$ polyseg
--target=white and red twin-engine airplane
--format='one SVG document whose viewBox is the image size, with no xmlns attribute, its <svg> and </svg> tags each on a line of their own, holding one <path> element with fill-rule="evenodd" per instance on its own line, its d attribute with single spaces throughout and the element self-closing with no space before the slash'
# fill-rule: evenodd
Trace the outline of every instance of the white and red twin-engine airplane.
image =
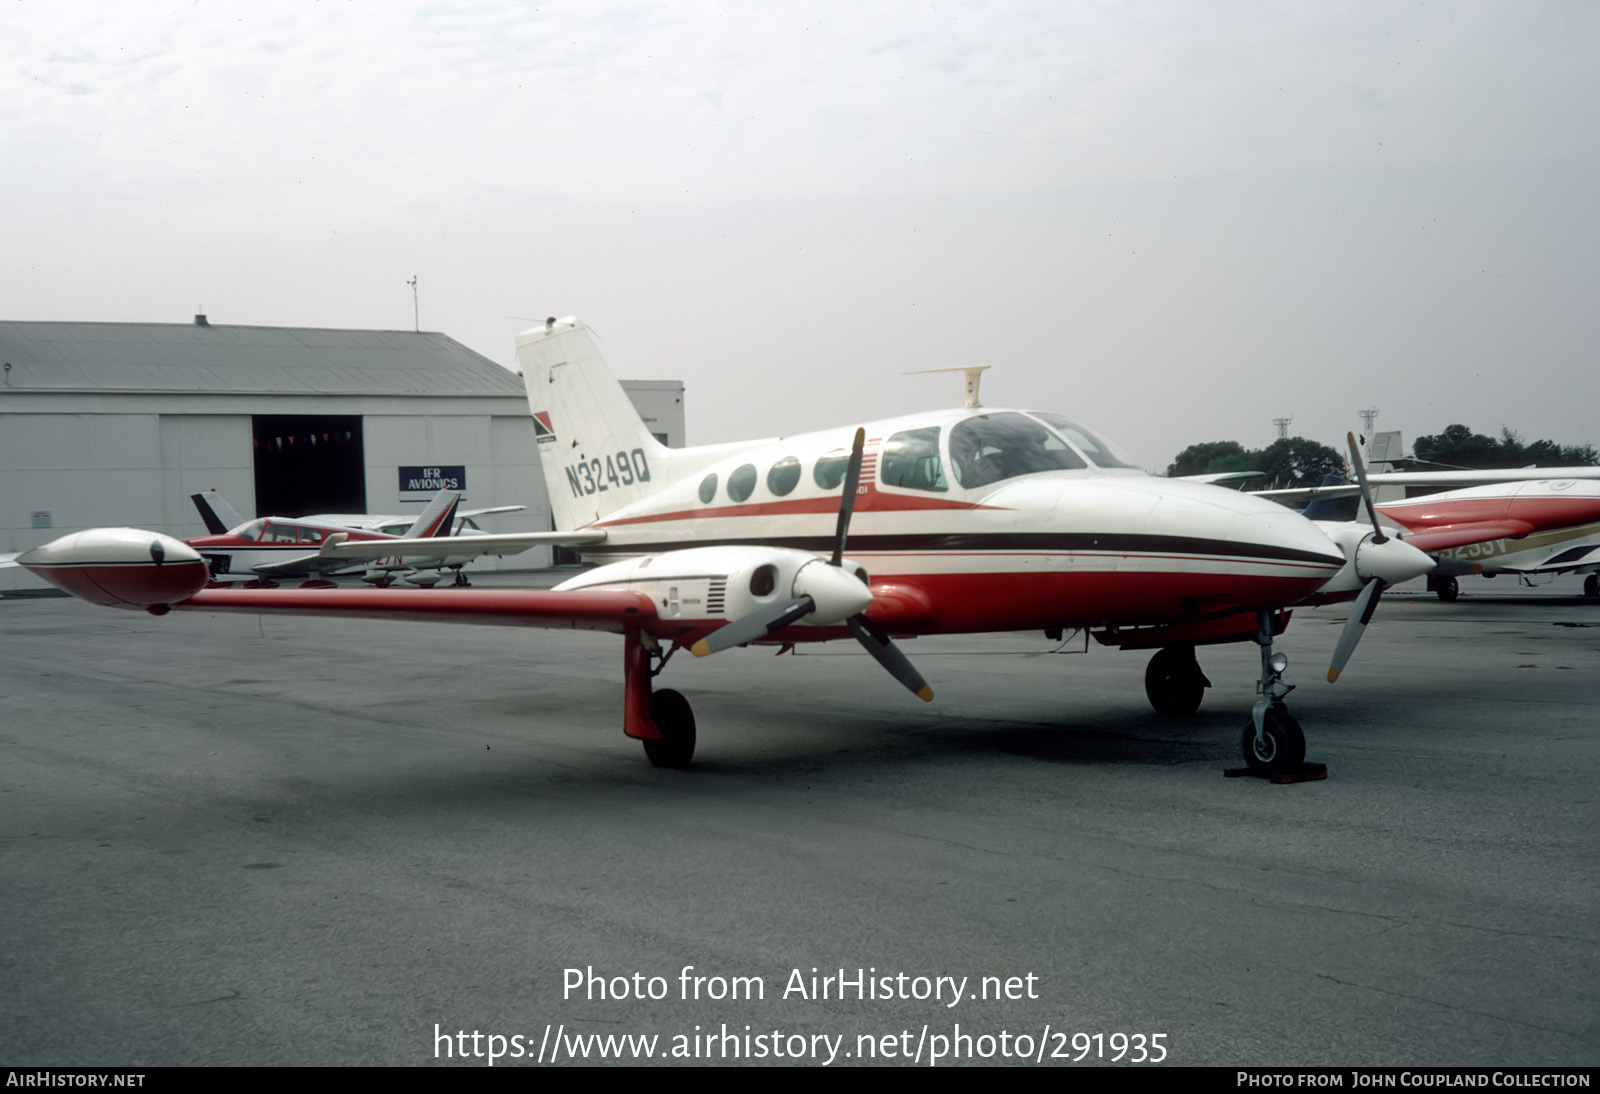
<svg viewBox="0 0 1600 1094">
<path fill-rule="evenodd" d="M 668 450 L 654 440 L 605 366 L 587 328 L 573 319 L 551 320 L 517 338 L 557 532 L 473 537 L 461 547 L 486 551 L 539 539 L 578 546 L 597 566 L 551 589 L 446 589 L 425 597 L 383 590 L 206 589 L 206 566 L 196 551 L 169 537 L 124 528 L 83 531 L 23 554 L 17 562 L 83 598 L 118 607 L 395 618 L 606 631 L 623 635 L 623 728 L 658 766 L 685 766 L 695 747 L 695 718 L 679 692 L 653 689 L 653 680 L 679 647 L 703 655 L 750 642 L 783 644 L 854 637 L 907 688 L 927 700 L 932 691 L 890 638 L 995 631 L 1084 629 L 1112 647 L 1157 650 L 1146 674 L 1147 697 L 1162 713 L 1193 713 L 1209 685 L 1195 660 L 1196 645 L 1254 639 L 1261 647 L 1260 696 L 1242 733 L 1246 762 L 1255 770 L 1279 774 L 1302 766 L 1304 736 L 1283 702 L 1285 659 L 1270 648 L 1293 606 L 1358 597 L 1328 676 L 1336 677 L 1370 616 L 1380 587 L 1428 573 L 1434 561 L 1390 537 L 1349 524 L 1320 527 L 1281 505 L 1213 485 L 1148 476 L 1094 434 L 1054 414 L 981 408 L 969 372 L 967 406 L 841 429 L 750 443 Z M 325 542 L 322 553 L 351 560 L 405 549 L 404 541 L 373 544 Z"/>
</svg>

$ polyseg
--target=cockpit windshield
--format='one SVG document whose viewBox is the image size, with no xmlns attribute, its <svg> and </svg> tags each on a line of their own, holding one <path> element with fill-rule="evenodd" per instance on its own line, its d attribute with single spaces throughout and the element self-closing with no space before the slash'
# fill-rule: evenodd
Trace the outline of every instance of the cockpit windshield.
<svg viewBox="0 0 1600 1094">
<path fill-rule="evenodd" d="M 950 454 L 957 481 L 967 489 L 985 486 L 1009 478 L 1045 471 L 1085 469 L 1088 464 L 1058 436 L 1024 414 L 1000 412 L 964 419 L 950 430 Z"/>
<path fill-rule="evenodd" d="M 229 531 L 228 535 L 253 542 L 258 541 L 266 522 L 261 517 L 240 525 Z"/>
<path fill-rule="evenodd" d="M 1031 416 L 1043 422 L 1058 433 L 1090 459 L 1097 466 L 1103 468 L 1116 468 L 1139 469 L 1139 465 L 1118 446 L 1057 414 L 1042 412 L 1028 412 Z"/>
</svg>

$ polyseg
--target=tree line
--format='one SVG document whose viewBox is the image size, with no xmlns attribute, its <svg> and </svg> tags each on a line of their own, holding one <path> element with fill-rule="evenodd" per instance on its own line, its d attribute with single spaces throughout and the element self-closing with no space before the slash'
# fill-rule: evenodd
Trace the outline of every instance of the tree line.
<svg viewBox="0 0 1600 1094">
<path fill-rule="evenodd" d="M 1237 441 L 1213 441 L 1192 445 L 1180 452 L 1165 471 L 1171 477 L 1246 471 L 1262 472 L 1261 487 L 1318 486 L 1329 473 L 1345 479 L 1351 473 L 1344 453 L 1302 437 L 1281 438 L 1262 449 L 1248 450 Z M 1465 425 L 1452 424 L 1438 434 L 1416 438 L 1413 444 L 1414 465 L 1451 469 L 1491 469 L 1536 466 L 1589 466 L 1600 464 L 1600 456 L 1593 445 L 1561 445 L 1549 440 L 1522 441 L 1518 433 L 1505 427 L 1497 439 L 1478 434 Z"/>
</svg>

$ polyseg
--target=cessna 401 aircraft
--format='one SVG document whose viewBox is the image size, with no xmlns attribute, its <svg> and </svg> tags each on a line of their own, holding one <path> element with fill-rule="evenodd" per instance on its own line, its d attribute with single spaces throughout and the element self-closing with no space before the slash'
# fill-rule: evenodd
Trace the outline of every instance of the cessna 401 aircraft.
<svg viewBox="0 0 1600 1094">
<path fill-rule="evenodd" d="M 1286 705 L 1285 659 L 1271 649 L 1293 606 L 1357 598 L 1328 674 L 1336 678 L 1370 617 L 1381 587 L 1429 572 L 1434 561 L 1374 527 L 1330 524 L 1332 536 L 1283 505 L 1210 485 L 1148 476 L 1093 433 L 1055 414 L 979 407 L 973 371 L 965 407 L 774 440 L 671 450 L 656 443 L 606 368 L 587 328 L 571 319 L 550 320 L 516 339 L 557 531 L 474 538 L 460 548 L 494 553 L 508 545 L 550 541 L 580 547 L 597 566 L 551 589 L 444 589 L 426 596 L 376 589 L 210 589 L 200 553 L 171 537 L 129 529 L 88 529 L 22 554 L 18 562 L 70 592 L 97 603 L 153 612 L 201 610 L 394 618 L 605 631 L 623 636 L 623 729 L 657 766 L 684 766 L 695 748 L 695 719 L 683 695 L 652 684 L 677 649 L 703 656 L 751 642 L 784 644 L 854 637 L 906 688 L 928 701 L 931 688 L 893 642 L 892 636 L 1081 628 L 1109 646 L 1156 650 L 1146 674 L 1146 696 L 1161 713 L 1192 714 L 1209 685 L 1195 658 L 1196 645 L 1252 639 L 1261 646 L 1260 695 L 1241 734 L 1246 763 L 1260 773 L 1286 773 L 1303 765 L 1305 737 Z M 333 535 L 318 548 L 324 557 L 356 560 L 406 549 L 407 540 L 368 544 Z"/>
</svg>

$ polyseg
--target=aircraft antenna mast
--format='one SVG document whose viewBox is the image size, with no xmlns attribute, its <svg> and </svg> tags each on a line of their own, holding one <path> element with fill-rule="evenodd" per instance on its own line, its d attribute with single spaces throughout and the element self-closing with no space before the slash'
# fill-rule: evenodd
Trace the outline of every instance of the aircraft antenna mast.
<svg viewBox="0 0 1600 1094">
<path fill-rule="evenodd" d="M 1278 439 L 1286 439 L 1288 436 L 1288 429 L 1293 420 L 1293 416 L 1278 418 L 1271 419 L 1277 429 L 1277 433 Z"/>
<path fill-rule="evenodd" d="M 418 281 L 417 275 L 414 274 L 412 278 L 406 282 L 413 290 L 414 319 L 414 332 L 420 332 L 420 324 L 417 289 Z"/>
</svg>

